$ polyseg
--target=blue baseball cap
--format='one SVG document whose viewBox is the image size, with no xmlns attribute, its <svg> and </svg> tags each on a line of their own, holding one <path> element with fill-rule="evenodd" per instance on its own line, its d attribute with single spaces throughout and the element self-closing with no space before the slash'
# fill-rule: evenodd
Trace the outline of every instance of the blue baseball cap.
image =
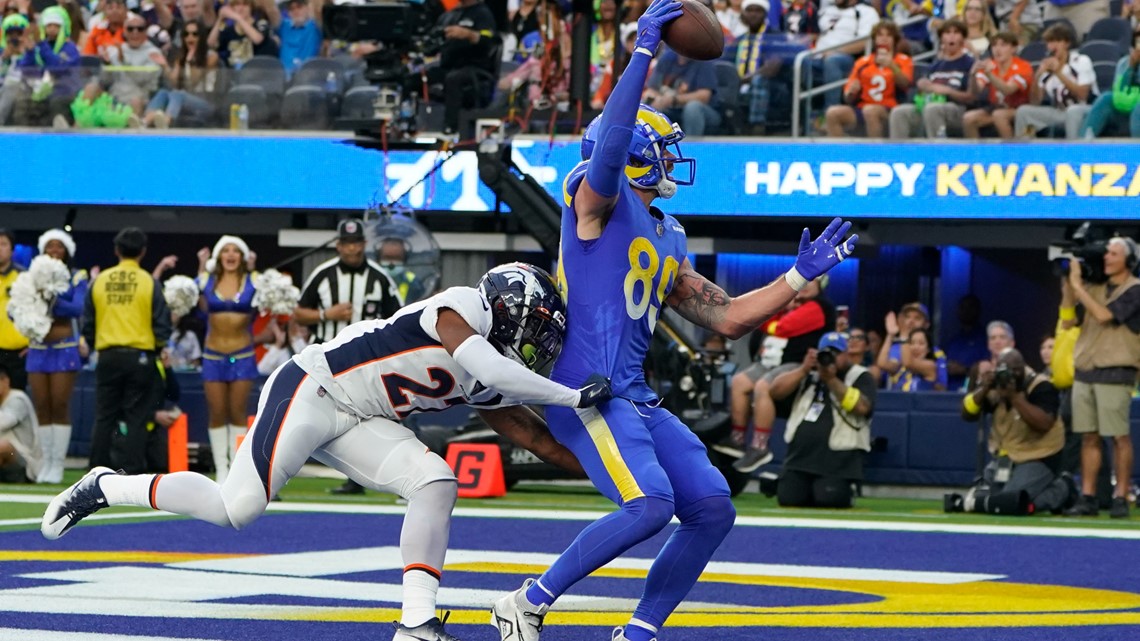
<svg viewBox="0 0 1140 641">
<path fill-rule="evenodd" d="M 905 313 L 911 310 L 915 310 L 919 312 L 928 320 L 931 318 L 927 307 L 920 302 L 913 302 L 903 305 L 900 311 L 900 315 Z"/>
<path fill-rule="evenodd" d="M 818 344 L 818 350 L 830 349 L 842 353 L 847 351 L 847 339 L 846 335 L 839 332 L 829 332 L 822 336 Z"/>
</svg>

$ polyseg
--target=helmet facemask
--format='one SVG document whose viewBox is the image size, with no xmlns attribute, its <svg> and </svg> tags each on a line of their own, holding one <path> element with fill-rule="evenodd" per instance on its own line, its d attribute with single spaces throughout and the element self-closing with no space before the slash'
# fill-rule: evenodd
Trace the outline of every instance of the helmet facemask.
<svg viewBox="0 0 1140 641">
<path fill-rule="evenodd" d="M 676 124 L 672 123 L 673 131 L 663 137 L 653 136 L 654 131 L 646 124 L 644 128 L 649 131 L 650 142 L 637 150 L 631 151 L 626 172 L 631 185 L 638 188 L 656 190 L 659 196 L 666 199 L 673 197 L 678 186 L 688 186 L 694 184 L 695 174 L 695 159 L 683 157 L 679 145 L 680 140 L 684 138 L 684 134 Z M 684 167 L 688 170 L 682 175 L 674 173 L 680 167 Z"/>
<path fill-rule="evenodd" d="M 494 336 L 504 355 L 534 371 L 541 371 L 553 361 L 560 352 L 565 325 L 565 318 L 560 311 L 553 312 L 542 307 L 537 307 L 527 310 L 523 301 L 513 294 L 504 294 L 502 298 L 502 303 L 506 309 L 502 309 L 509 335 Z"/>
</svg>

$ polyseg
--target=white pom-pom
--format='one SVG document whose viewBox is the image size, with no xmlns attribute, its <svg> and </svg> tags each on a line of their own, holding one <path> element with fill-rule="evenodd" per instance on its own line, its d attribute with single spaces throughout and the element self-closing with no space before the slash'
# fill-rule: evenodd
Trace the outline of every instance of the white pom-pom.
<svg viewBox="0 0 1140 641">
<path fill-rule="evenodd" d="M 67 292 L 70 287 L 71 274 L 67 267 L 62 261 L 47 255 L 39 255 L 33 259 L 27 272 L 31 278 L 35 289 L 47 300 L 51 300 L 57 295 Z"/>
<path fill-rule="evenodd" d="M 257 276 L 254 281 L 256 291 L 252 302 L 260 311 L 278 315 L 292 314 L 300 299 L 300 291 L 293 283 L 292 279 L 274 269 L 269 269 Z"/>
<path fill-rule="evenodd" d="M 34 341 L 39 342 L 46 336 L 52 325 L 49 302 L 36 288 L 35 280 L 33 275 L 30 271 L 19 274 L 10 289 L 7 311 L 11 318 L 17 331 L 22 335 Z"/>
<path fill-rule="evenodd" d="M 196 283 L 193 279 L 182 275 L 171 276 L 164 284 L 163 291 L 164 298 L 172 313 L 179 317 L 185 316 L 197 303 L 200 293 Z"/>
</svg>

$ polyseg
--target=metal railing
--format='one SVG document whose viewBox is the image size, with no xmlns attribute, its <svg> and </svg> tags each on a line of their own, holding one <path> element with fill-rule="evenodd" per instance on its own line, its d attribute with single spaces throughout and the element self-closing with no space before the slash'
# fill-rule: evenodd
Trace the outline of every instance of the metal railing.
<svg viewBox="0 0 1140 641">
<path fill-rule="evenodd" d="M 803 73 L 804 61 L 808 59 L 822 59 L 823 55 L 859 43 L 864 44 L 864 54 L 870 53 L 874 38 L 867 36 L 846 41 L 826 48 L 809 49 L 798 53 L 794 61 L 792 87 L 792 117 L 791 125 L 793 138 L 802 137 L 801 120 L 811 121 L 811 99 L 816 96 L 841 87 L 847 83 L 847 77 L 842 79 L 803 90 Z M 918 15 L 898 24 L 899 29 L 930 20 L 930 16 Z M 935 49 L 911 57 L 915 62 L 934 58 L 937 49 Z M 807 118 L 800 118 L 805 100 Z"/>
</svg>

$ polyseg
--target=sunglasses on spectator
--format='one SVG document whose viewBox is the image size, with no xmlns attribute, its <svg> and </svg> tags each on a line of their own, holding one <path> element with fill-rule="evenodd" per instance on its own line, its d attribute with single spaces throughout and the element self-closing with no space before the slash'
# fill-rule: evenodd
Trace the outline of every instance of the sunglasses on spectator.
<svg viewBox="0 0 1140 641">
<path fill-rule="evenodd" d="M 852 334 L 849 336 L 849 340 L 867 340 L 867 336 L 864 334 Z"/>
<path fill-rule="evenodd" d="M 129 25 L 124 28 L 128 32 L 146 32 L 146 25 Z"/>
</svg>

